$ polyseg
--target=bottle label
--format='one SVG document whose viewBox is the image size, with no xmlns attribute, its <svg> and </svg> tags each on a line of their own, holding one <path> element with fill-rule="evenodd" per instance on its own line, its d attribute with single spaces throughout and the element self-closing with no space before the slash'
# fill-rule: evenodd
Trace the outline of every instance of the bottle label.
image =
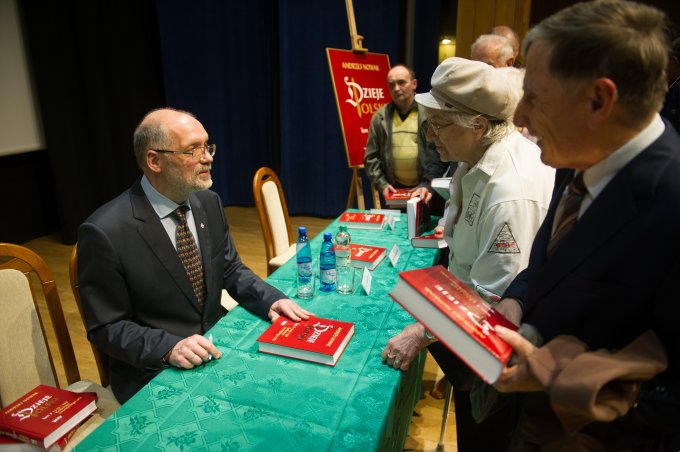
<svg viewBox="0 0 680 452">
<path fill-rule="evenodd" d="M 326 270 L 321 270 L 320 275 L 321 282 L 324 284 L 335 284 L 337 276 L 336 275 L 336 270 L 334 269 L 330 269 Z"/>
<path fill-rule="evenodd" d="M 298 263 L 297 266 L 299 276 L 308 277 L 312 275 L 312 266 L 311 262 L 304 262 L 302 263 Z"/>
</svg>

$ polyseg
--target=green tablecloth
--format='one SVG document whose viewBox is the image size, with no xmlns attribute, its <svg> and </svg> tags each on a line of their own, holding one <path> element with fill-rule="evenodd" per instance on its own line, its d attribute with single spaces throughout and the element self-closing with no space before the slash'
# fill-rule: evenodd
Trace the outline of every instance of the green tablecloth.
<svg viewBox="0 0 680 452">
<path fill-rule="evenodd" d="M 76 447 L 79 451 L 102 450 L 166 450 L 288 451 L 331 450 L 345 451 L 402 450 L 413 409 L 420 395 L 420 384 L 425 352 L 408 372 L 403 373 L 387 367 L 379 357 L 387 340 L 413 321 L 412 317 L 387 296 L 398 280 L 398 272 L 432 265 L 439 253 L 431 249 L 412 249 L 406 237 L 406 218 L 403 213 L 393 232 L 387 225 L 380 231 L 351 229 L 352 242 L 381 246 L 390 250 L 395 243 L 401 248 L 401 257 L 394 269 L 387 256 L 372 273 L 373 279 L 370 296 L 366 295 L 360 285 L 361 273 L 357 268 L 354 295 L 317 292 L 312 300 L 296 300 L 295 263 L 291 261 L 266 279 L 315 315 L 355 322 L 356 333 L 335 367 L 327 366 L 258 353 L 257 338 L 269 324 L 237 306 L 209 332 L 224 356 L 193 370 L 166 369 Z M 312 240 L 312 255 L 318 257 L 322 234 Z M 338 229 L 336 220 L 325 230 L 335 233 Z"/>
</svg>

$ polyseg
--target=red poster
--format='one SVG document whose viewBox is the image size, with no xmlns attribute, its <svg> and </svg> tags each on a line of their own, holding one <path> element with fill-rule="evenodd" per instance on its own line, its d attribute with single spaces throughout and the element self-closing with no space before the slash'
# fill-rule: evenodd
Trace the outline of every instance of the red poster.
<svg viewBox="0 0 680 452">
<path fill-rule="evenodd" d="M 328 60 L 338 109 L 349 167 L 363 167 L 365 149 L 371 117 L 376 111 L 391 100 L 386 79 L 390 67 L 388 54 L 356 53 L 351 51 L 327 48 Z"/>
</svg>

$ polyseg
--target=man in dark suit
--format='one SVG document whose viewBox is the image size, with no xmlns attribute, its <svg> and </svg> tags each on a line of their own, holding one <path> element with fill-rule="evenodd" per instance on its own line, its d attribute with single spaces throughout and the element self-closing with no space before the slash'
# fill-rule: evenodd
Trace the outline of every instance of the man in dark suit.
<svg viewBox="0 0 680 452">
<path fill-rule="evenodd" d="M 574 335 L 590 350 L 602 349 L 611 352 L 622 349 L 650 329 L 658 336 L 668 360 L 668 369 L 649 382 L 627 414 L 609 422 L 595 421 L 574 432 L 565 429 L 547 387 L 538 380 L 536 368 L 531 367 L 529 360 L 539 349 L 509 329 L 496 328 L 518 353 L 519 364 L 507 367 L 495 388 L 508 392 L 523 392 L 521 413 L 515 435 L 514 450 L 593 450 L 596 443 L 606 451 L 653 446 L 658 450 L 676 450 L 680 411 L 680 335 L 676 332 L 680 309 L 676 290 L 680 279 L 679 242 L 675 240 L 680 227 L 680 139 L 674 129 L 657 115 L 666 91 L 665 69 L 667 53 L 663 13 L 651 7 L 626 1 L 606 0 L 576 4 L 545 20 L 529 32 L 523 44 L 526 64 L 524 96 L 515 113 L 515 123 L 528 129 L 538 140 L 544 162 L 554 167 L 571 169 L 553 198 L 546 217 L 534 241 L 528 267 L 507 290 L 498 306 L 509 318 L 535 326 L 546 344 L 559 336 Z M 583 394 L 579 388 L 573 388 L 573 399 Z M 554 355 L 558 368 L 563 363 Z"/>
<path fill-rule="evenodd" d="M 134 148 L 137 161 L 144 174 L 131 188 L 97 210 L 80 227 L 78 233 L 78 279 L 89 340 L 109 358 L 112 391 L 122 404 L 166 366 L 190 369 L 222 354 L 204 335 L 226 312 L 221 305 L 221 292 L 224 288 L 245 308 L 260 317 L 274 319 L 282 314 L 296 321 L 310 314 L 278 290 L 263 281 L 241 262 L 232 240 L 219 196 L 208 190 L 212 184 L 210 172 L 216 145 L 208 144 L 208 135 L 201 123 L 188 113 L 171 109 L 159 109 L 147 114 L 134 133 Z"/>
</svg>

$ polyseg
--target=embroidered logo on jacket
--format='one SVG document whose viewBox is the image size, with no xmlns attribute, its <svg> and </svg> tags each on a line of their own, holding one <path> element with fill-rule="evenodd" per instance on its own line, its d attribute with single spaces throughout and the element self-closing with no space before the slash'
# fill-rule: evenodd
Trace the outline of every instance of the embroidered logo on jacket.
<svg viewBox="0 0 680 452">
<path fill-rule="evenodd" d="M 491 246 L 488 251 L 489 253 L 512 254 L 517 254 L 521 252 L 519 248 L 508 224 L 505 223 Z"/>
<path fill-rule="evenodd" d="M 480 196 L 475 193 L 474 192 L 467 207 L 465 214 L 465 221 L 471 226 L 473 225 L 474 221 L 477 211 L 480 199 Z"/>
</svg>

